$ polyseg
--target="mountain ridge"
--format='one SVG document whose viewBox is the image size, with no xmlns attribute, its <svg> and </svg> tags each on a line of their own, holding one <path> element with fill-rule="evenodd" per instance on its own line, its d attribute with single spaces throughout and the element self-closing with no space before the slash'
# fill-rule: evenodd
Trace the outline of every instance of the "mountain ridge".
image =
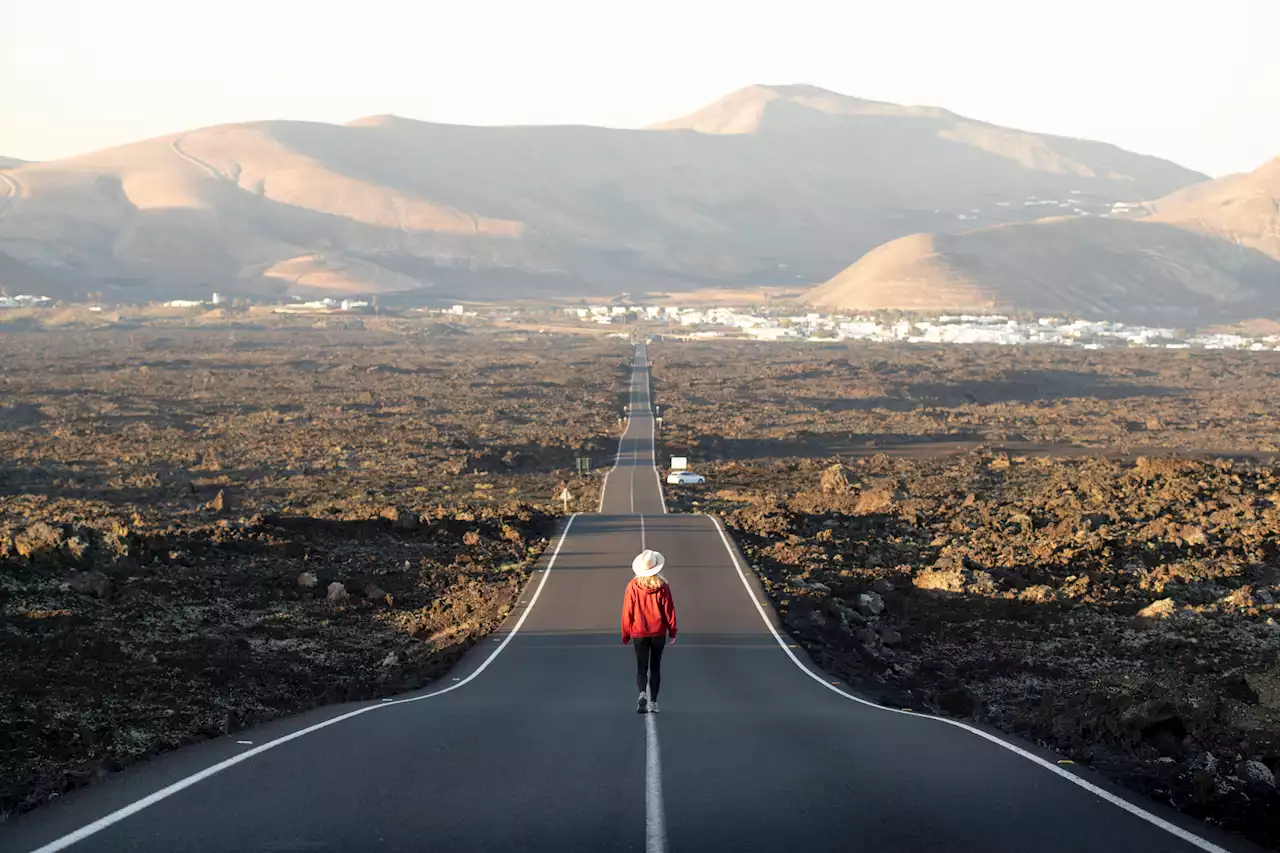
<svg viewBox="0 0 1280 853">
<path fill-rule="evenodd" d="M 580 126 L 477 127 L 423 122 L 390 115 L 361 117 L 345 125 L 292 121 L 243 122 L 176 133 L 58 161 L 20 165 L 3 173 L 21 193 L 0 202 L 0 250 L 55 281 L 60 294 L 102 290 L 122 298 L 175 297 L 218 289 L 251 295 L 333 293 L 365 294 L 375 287 L 420 290 L 430 296 L 660 290 L 823 280 L 882 242 L 922 230 L 954 231 L 986 221 L 1027 220 L 1033 213 L 1013 205 L 1027 195 L 1064 196 L 1073 188 L 1093 198 L 1142 201 L 1203 181 L 1199 173 L 1099 143 L 1039 136 L 964 119 L 939 108 L 886 105 L 803 86 L 743 89 L 706 108 L 726 114 L 745 104 L 764 102 L 764 121 L 752 132 L 734 134 Z"/>
<path fill-rule="evenodd" d="M 938 107 L 901 105 L 864 99 L 842 94 L 807 84 L 791 84 L 779 85 L 755 84 L 734 92 L 690 114 L 648 126 L 651 130 L 689 130 L 711 134 L 757 133 L 765 120 L 767 107 L 775 101 L 796 103 L 816 111 L 836 115 L 875 115 L 948 117 L 959 118 L 955 114 Z"/>
<path fill-rule="evenodd" d="M 1135 219 L 1058 218 L 978 229 L 954 235 L 924 234 L 900 238 L 876 248 L 806 295 L 808 305 L 844 311 L 897 309 L 929 311 L 1006 310 L 1072 314 L 1134 322 L 1157 320 L 1191 327 L 1280 316 L 1280 157 L 1252 172 L 1195 185 L 1147 204 L 1148 214 Z"/>
</svg>

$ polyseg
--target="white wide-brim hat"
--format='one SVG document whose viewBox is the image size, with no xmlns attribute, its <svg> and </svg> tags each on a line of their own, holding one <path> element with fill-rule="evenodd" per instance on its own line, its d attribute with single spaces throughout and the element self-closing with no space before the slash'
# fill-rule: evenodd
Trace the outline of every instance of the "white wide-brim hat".
<svg viewBox="0 0 1280 853">
<path fill-rule="evenodd" d="M 660 574 L 665 564 L 665 558 L 661 553 L 647 548 L 634 558 L 632 565 L 633 573 L 638 577 L 648 577 Z"/>
</svg>

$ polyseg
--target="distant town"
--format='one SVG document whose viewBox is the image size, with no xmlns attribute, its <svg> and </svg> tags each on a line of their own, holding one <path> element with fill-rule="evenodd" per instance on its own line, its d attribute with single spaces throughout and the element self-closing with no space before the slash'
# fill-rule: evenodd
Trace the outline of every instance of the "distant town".
<svg viewBox="0 0 1280 853">
<path fill-rule="evenodd" d="M 771 341 L 801 341 L 818 342 L 863 341 L 926 344 L 1058 345 L 1088 349 L 1134 348 L 1280 351 L 1280 334 L 1250 336 L 1237 333 L 1196 331 L 1109 321 L 1050 317 L 1017 318 L 1003 314 L 942 314 L 928 317 L 870 316 L 789 312 L 785 309 L 726 307 L 698 308 L 682 306 L 599 304 L 561 309 L 568 320 L 584 326 L 630 326 L 642 320 L 650 329 L 671 338 L 696 339 L 731 337 Z M 403 309 L 410 313 L 428 313 L 467 319 L 535 322 L 547 313 L 506 306 L 456 304 L 448 307 Z M 296 299 L 261 308 L 275 314 L 372 314 L 376 304 L 366 299 L 323 299 L 307 301 Z M 39 295 L 0 296 L 0 309 L 49 308 L 56 304 L 50 297 Z M 226 297 L 215 292 L 208 300 L 172 300 L 162 303 L 164 308 L 200 310 L 227 307 Z M 101 312 L 103 307 L 90 305 L 88 311 Z"/>
<path fill-rule="evenodd" d="M 630 307 L 597 305 L 584 308 L 567 308 L 564 312 L 580 321 L 609 325 L 638 317 L 680 328 L 670 336 L 696 338 L 731 336 L 755 338 L 764 341 L 865 341 L 937 344 L 1056 345 L 1096 349 L 1116 347 L 1230 349 L 1257 351 L 1280 351 L 1280 334 L 1257 337 L 1225 333 L 1196 333 L 1165 327 L 1152 327 L 1114 322 L 1045 317 L 1018 320 L 1006 315 L 945 314 L 930 318 L 886 320 L 868 316 L 827 315 L 818 313 L 782 315 L 771 312 L 724 308 L 699 309 L 655 306 Z"/>
<path fill-rule="evenodd" d="M 23 295 L 12 297 L 5 295 L 0 295 L 0 309 L 26 308 L 35 307 L 41 307 L 52 305 L 53 300 L 45 296 Z"/>
</svg>

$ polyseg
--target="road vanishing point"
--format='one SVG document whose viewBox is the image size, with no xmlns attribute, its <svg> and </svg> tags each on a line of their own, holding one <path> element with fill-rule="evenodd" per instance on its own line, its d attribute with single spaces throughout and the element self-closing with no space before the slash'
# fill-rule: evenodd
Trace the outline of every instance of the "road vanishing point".
<svg viewBox="0 0 1280 853">
<path fill-rule="evenodd" d="M 1216 853 L 1256 849 L 1122 790 L 1040 748 L 970 724 L 875 705 L 815 667 L 780 627 L 767 598 L 723 527 L 709 515 L 667 514 L 655 454 L 647 350 L 635 350 L 628 421 L 596 513 L 573 515 L 550 545 L 508 620 L 433 687 L 395 699 L 327 707 L 185 748 L 132 768 L 0 827 L 0 850 L 48 853 L 59 850 L 176 853 L 187 851 L 527 851 L 535 853 L 574 851 L 791 851 L 1045 853 Z M 634 656 L 620 641 L 619 612 L 632 558 L 645 546 L 664 553 L 682 628 L 677 643 L 666 650 L 660 715 L 635 714 Z"/>
</svg>

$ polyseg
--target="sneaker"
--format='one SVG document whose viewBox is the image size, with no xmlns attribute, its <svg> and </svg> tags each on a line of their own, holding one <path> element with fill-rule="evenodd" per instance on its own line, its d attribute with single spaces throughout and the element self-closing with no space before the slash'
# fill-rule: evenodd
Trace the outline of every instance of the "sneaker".
<svg viewBox="0 0 1280 853">
<path fill-rule="evenodd" d="M 658 701 L 654 700 L 649 703 L 648 708 L 648 713 L 652 713 L 654 714 L 659 713 Z"/>
<path fill-rule="evenodd" d="M 646 693 L 643 692 L 639 694 L 636 709 L 637 713 L 645 713 L 649 711 L 649 706 Z"/>
</svg>

